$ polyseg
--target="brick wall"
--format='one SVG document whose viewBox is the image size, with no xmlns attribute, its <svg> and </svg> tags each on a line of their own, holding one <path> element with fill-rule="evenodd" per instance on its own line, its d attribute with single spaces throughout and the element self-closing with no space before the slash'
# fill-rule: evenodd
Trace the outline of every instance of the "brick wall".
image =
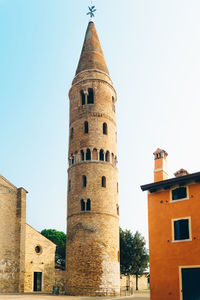
<svg viewBox="0 0 200 300">
<path fill-rule="evenodd" d="M 68 201 L 67 206 L 68 212 L 67 231 L 66 278 L 66 289 L 68 294 L 81 295 L 102 295 L 106 294 L 115 295 L 119 294 L 120 287 L 119 254 L 119 231 L 118 198 L 117 141 L 116 118 L 112 103 L 116 101 L 116 93 L 113 87 L 110 77 L 105 73 L 93 70 L 80 73 L 75 77 L 72 87 L 69 93 L 70 103 L 70 133 L 73 127 L 73 138 L 69 137 L 69 158 L 68 181 L 70 181 L 71 188 L 68 192 Z M 90 104 L 82 105 L 80 90 L 87 91 L 92 87 L 94 94 L 94 103 Z M 81 199 L 86 200 L 91 199 L 91 211 L 81 211 Z M 82 161 L 80 152 L 83 150 L 85 154 L 88 148 L 91 152 L 91 161 L 86 160 Z M 108 150 L 110 158 L 108 161 L 100 161 L 99 153 L 102 148 L 105 154 Z M 89 132 L 84 134 L 84 121 L 88 122 Z M 82 177 L 84 174 L 87 178 L 87 186 L 83 188 Z M 102 175 L 106 177 L 106 187 L 101 186 Z M 103 123 L 107 123 L 107 134 L 103 134 Z M 93 156 L 93 150 L 98 152 Z M 72 164 L 72 156 L 74 160 Z"/>
</svg>

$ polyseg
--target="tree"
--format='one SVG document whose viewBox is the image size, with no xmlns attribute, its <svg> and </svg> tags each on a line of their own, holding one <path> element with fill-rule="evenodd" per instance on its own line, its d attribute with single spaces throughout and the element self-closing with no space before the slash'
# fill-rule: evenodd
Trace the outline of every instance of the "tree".
<svg viewBox="0 0 200 300">
<path fill-rule="evenodd" d="M 130 230 L 127 230 L 123 231 L 120 227 L 120 266 L 121 272 L 122 274 L 131 275 L 135 275 L 136 277 L 136 290 L 138 290 L 138 277 L 143 274 L 145 270 L 148 266 L 149 256 L 146 247 L 145 248 L 146 243 L 144 238 L 137 230 L 134 236 Z"/>
<path fill-rule="evenodd" d="M 51 241 L 56 244 L 55 262 L 55 263 L 65 266 L 65 262 L 66 244 L 66 235 L 64 232 L 55 230 L 56 229 L 45 229 L 41 231 L 41 234 Z"/>
</svg>

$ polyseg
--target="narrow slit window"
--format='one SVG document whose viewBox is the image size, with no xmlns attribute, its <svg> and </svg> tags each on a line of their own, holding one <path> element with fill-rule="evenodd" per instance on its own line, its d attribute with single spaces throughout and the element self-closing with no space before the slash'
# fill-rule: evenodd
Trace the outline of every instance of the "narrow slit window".
<svg viewBox="0 0 200 300">
<path fill-rule="evenodd" d="M 115 104 L 114 97 L 112 97 L 112 109 L 115 113 Z"/>
<path fill-rule="evenodd" d="M 91 153 L 90 149 L 87 149 L 86 154 L 86 160 L 91 160 Z"/>
<path fill-rule="evenodd" d="M 187 198 L 187 188 L 185 187 L 180 187 L 178 188 L 177 188 L 173 190 L 172 191 L 172 200 L 177 200 Z"/>
<path fill-rule="evenodd" d="M 87 134 L 88 134 L 89 130 L 89 126 L 87 121 L 85 121 L 84 124 L 84 133 Z"/>
<path fill-rule="evenodd" d="M 83 188 L 84 187 L 88 186 L 87 185 L 87 178 L 84 174 L 82 177 Z"/>
<path fill-rule="evenodd" d="M 87 211 L 90 211 L 91 209 L 91 200 L 89 199 L 87 199 L 86 208 Z"/>
<path fill-rule="evenodd" d="M 116 205 L 117 211 L 117 215 L 119 215 L 119 205 L 118 204 Z"/>
<path fill-rule="evenodd" d="M 174 221 L 174 240 L 183 240 L 188 239 L 190 238 L 189 233 L 189 219 L 182 219 Z"/>
<path fill-rule="evenodd" d="M 99 157 L 100 161 L 104 161 L 104 151 L 105 150 L 101 149 L 99 155 Z"/>
<path fill-rule="evenodd" d="M 85 95 L 83 91 L 81 91 L 81 101 L 82 105 L 85 105 L 86 103 L 85 99 Z"/>
<path fill-rule="evenodd" d="M 81 161 L 84 161 L 84 152 L 85 151 L 81 150 Z"/>
<path fill-rule="evenodd" d="M 89 88 L 91 89 L 88 89 L 88 93 L 87 104 L 93 104 L 94 102 L 94 94 L 93 89 Z"/>
<path fill-rule="evenodd" d="M 106 188 L 106 177 L 104 176 L 102 176 L 101 181 L 101 186 L 105 188 Z"/>
<path fill-rule="evenodd" d="M 75 161 L 75 159 L 73 155 L 72 156 L 72 165 L 74 165 Z"/>
<path fill-rule="evenodd" d="M 105 123 L 103 123 L 103 134 L 106 135 L 107 135 L 107 124 Z"/>
<path fill-rule="evenodd" d="M 81 211 L 85 211 L 85 202 L 82 198 L 81 203 Z"/>
<path fill-rule="evenodd" d="M 71 127 L 71 141 L 73 139 L 74 131 L 73 127 L 72 129 Z"/>
</svg>

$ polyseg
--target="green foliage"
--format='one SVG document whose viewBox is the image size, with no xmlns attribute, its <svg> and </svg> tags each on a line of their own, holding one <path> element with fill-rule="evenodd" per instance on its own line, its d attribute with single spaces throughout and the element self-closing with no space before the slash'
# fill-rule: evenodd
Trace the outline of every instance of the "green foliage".
<svg viewBox="0 0 200 300">
<path fill-rule="evenodd" d="M 138 276 L 143 274 L 143 273 L 148 266 L 149 256 L 146 247 L 145 248 L 146 243 L 144 238 L 137 230 L 134 236 L 130 230 L 127 230 L 123 231 L 120 227 L 120 266 L 121 272 L 122 274 L 131 275 L 136 275 L 136 281 L 138 277 Z"/>
<path fill-rule="evenodd" d="M 66 244 L 66 235 L 64 232 L 55 230 L 56 229 L 45 229 L 41 231 L 41 234 L 51 241 L 56 244 L 56 247 L 55 262 L 58 264 L 65 266 L 65 262 Z"/>
</svg>

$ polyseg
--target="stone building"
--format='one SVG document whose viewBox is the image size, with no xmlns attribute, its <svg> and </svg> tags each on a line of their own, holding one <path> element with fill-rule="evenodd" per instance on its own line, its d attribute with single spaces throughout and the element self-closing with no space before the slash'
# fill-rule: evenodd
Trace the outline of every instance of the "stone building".
<svg viewBox="0 0 200 300">
<path fill-rule="evenodd" d="M 117 96 L 107 68 L 94 23 L 89 21 L 79 62 L 69 95 L 70 102 L 69 147 L 68 190 L 67 213 L 66 288 L 66 293 L 74 295 L 102 295 L 107 294 L 118 295 L 120 291 L 119 243 L 119 217 L 118 192 L 117 147 L 117 138 L 115 104 Z"/>
<path fill-rule="evenodd" d="M 154 182 L 141 186 L 143 191 L 148 191 L 148 212 L 149 234 L 150 277 L 150 286 L 151 300 L 187 300 L 200 299 L 200 255 L 200 235 L 199 237 L 200 227 L 200 172 L 189 174 L 186 170 L 181 169 L 175 173 L 175 177 L 168 179 L 167 170 L 167 152 L 161 149 L 157 149 L 154 153 L 155 164 L 154 173 Z"/>
<path fill-rule="evenodd" d="M 26 197 L 27 191 L 23 188 L 17 188 L 15 186 L 2 176 L 0 176 L 0 293 L 37 292 L 52 292 L 54 281 L 55 249 L 55 245 L 26 223 Z"/>
<path fill-rule="evenodd" d="M 0 176 L 0 292 L 23 292 L 24 288 L 25 254 L 25 233 L 26 211 L 26 195 L 27 191 L 23 188 L 17 188 L 2 176 Z"/>
<path fill-rule="evenodd" d="M 52 293 L 53 287 L 55 283 L 55 279 L 54 275 L 55 269 L 55 253 L 56 245 L 33 228 L 30 225 L 26 224 L 25 250 L 25 264 L 24 287 L 24 292 L 37 292 Z"/>
</svg>

